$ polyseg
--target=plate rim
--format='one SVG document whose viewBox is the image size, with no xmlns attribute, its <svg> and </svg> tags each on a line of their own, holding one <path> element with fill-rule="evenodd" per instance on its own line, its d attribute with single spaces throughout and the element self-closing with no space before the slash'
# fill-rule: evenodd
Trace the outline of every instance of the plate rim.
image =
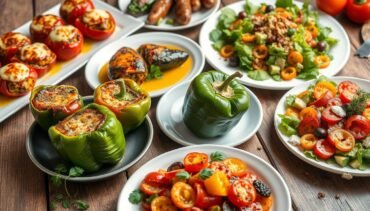
<svg viewBox="0 0 370 211">
<path fill-rule="evenodd" d="M 102 180 L 115 175 L 124 171 L 131 167 L 139 161 L 145 154 L 147 152 L 153 141 L 154 131 L 153 125 L 149 115 L 145 115 L 145 121 L 141 124 L 146 123 L 148 132 L 148 137 L 147 142 L 142 152 L 132 161 L 126 165 L 114 171 L 105 174 L 93 176 L 71 177 L 65 175 L 59 174 L 55 172 L 50 170 L 39 162 L 37 158 L 34 155 L 31 145 L 31 134 L 34 129 L 38 124 L 35 120 L 30 127 L 27 133 L 26 142 L 26 149 L 28 156 L 34 165 L 43 172 L 51 176 L 57 176 L 64 180 L 76 182 L 85 182 Z M 84 96 L 82 100 L 89 100 L 93 99 L 93 96 Z"/>
<path fill-rule="evenodd" d="M 185 141 L 179 138 L 168 131 L 162 123 L 161 119 L 163 119 L 159 116 L 158 107 L 159 109 L 166 99 L 174 90 L 178 89 L 182 86 L 186 86 L 187 89 L 190 85 L 192 80 L 188 80 L 180 84 L 179 84 L 173 87 L 164 94 L 159 101 L 157 105 L 156 118 L 159 127 L 162 132 L 168 137 L 175 142 L 184 146 L 204 145 L 208 145 L 208 143 L 202 144 L 196 144 Z M 244 86 L 247 90 L 251 100 L 254 99 L 257 105 L 257 109 L 260 111 L 260 115 L 257 123 L 251 134 L 249 134 L 246 138 L 241 141 L 229 144 L 215 144 L 213 145 L 223 146 L 227 146 L 234 147 L 247 142 L 257 133 L 262 124 L 264 114 L 263 113 L 263 109 L 261 103 L 258 98 L 249 88 Z M 203 139 L 206 140 L 208 139 Z"/>
<path fill-rule="evenodd" d="M 344 36 L 345 39 L 342 41 L 347 48 L 344 57 L 345 59 L 334 69 L 338 69 L 332 75 L 326 77 L 331 77 L 337 75 L 345 66 L 348 62 L 351 50 L 350 47 L 350 41 L 347 33 L 337 20 L 331 16 L 325 13 L 315 9 L 319 13 L 319 17 L 322 16 L 329 19 L 335 25 L 336 25 L 339 30 Z M 308 82 L 304 80 L 300 80 L 297 85 L 282 85 L 278 87 L 274 86 L 269 86 L 264 85 L 263 81 L 259 81 L 251 79 L 255 83 L 248 82 L 242 79 L 236 79 L 241 83 L 248 86 L 260 89 L 269 90 L 288 90 L 303 83 Z M 219 17 L 220 14 L 223 9 L 233 7 L 240 4 L 242 5 L 246 3 L 243 1 L 237 1 L 226 6 L 222 8 L 211 16 L 209 18 L 203 25 L 200 31 L 199 36 L 199 43 L 203 51 L 206 45 L 204 39 L 208 36 L 206 26 L 207 22 L 211 21 L 215 16 Z M 217 66 L 209 56 L 208 57 L 206 53 L 206 60 L 208 64 L 217 70 L 229 74 Z M 292 2 L 296 4 L 300 6 L 304 3 L 293 0 Z M 246 75 L 245 71 L 242 71 L 243 75 Z M 267 2 L 271 0 L 261 0 Z M 319 75 L 323 75 L 323 74 L 319 72 Z"/>
<path fill-rule="evenodd" d="M 306 87 L 316 81 L 316 79 L 313 79 L 304 83 L 299 86 L 301 87 L 295 87 L 286 92 L 280 99 L 278 103 L 274 112 L 274 119 L 273 117 L 275 132 L 277 133 L 279 140 L 283 143 L 284 147 L 288 149 L 293 155 L 301 160 L 306 163 L 316 168 L 318 168 L 324 171 L 332 173 L 339 175 L 348 174 L 358 177 L 370 177 L 370 169 L 366 171 L 362 171 L 357 169 L 350 169 L 353 171 L 346 171 L 349 167 L 345 168 L 336 166 L 332 164 L 328 167 L 320 164 L 325 161 L 316 161 L 312 159 L 308 158 L 301 152 L 294 149 L 295 146 L 291 146 L 288 142 L 288 137 L 284 135 L 279 131 L 278 126 L 280 122 L 278 115 L 278 108 L 284 105 L 285 100 L 288 95 L 292 94 L 297 89 L 302 87 Z M 361 81 L 370 84 L 370 80 L 349 76 L 332 76 L 327 79 L 336 79 L 344 81 L 345 80 L 357 81 Z"/>
<path fill-rule="evenodd" d="M 288 196 L 287 198 L 289 210 L 290 211 L 292 210 L 292 200 L 290 191 L 288 186 L 282 175 L 270 164 L 255 154 L 245 150 L 229 146 L 223 145 L 206 144 L 202 145 L 195 145 L 182 147 L 168 151 L 155 157 L 150 160 L 149 160 L 134 172 L 129 178 L 123 186 L 120 192 L 117 203 L 117 210 L 123 210 L 119 208 L 122 201 L 123 199 L 124 201 L 123 191 L 132 178 L 138 177 L 137 173 L 138 175 L 139 170 L 149 163 L 164 158 L 170 154 L 175 154 L 179 152 L 192 150 L 193 149 L 201 151 L 201 148 L 209 148 L 221 150 L 224 149 L 237 152 L 242 154 L 248 158 L 248 156 L 252 157 L 260 162 L 272 172 L 280 182 L 281 184 L 284 188 L 283 190 L 285 195 Z M 266 176 L 265 174 L 263 179 L 267 181 Z M 255 168 L 252 169 L 256 170 Z"/>
<path fill-rule="evenodd" d="M 193 79 L 202 72 L 205 66 L 205 55 L 198 43 L 188 37 L 182 35 L 169 32 L 141 32 L 143 33 L 138 33 L 125 37 L 116 40 L 110 43 L 97 51 L 91 56 L 86 65 L 84 72 L 84 76 L 86 81 L 90 88 L 94 89 L 96 88 L 89 78 L 94 77 L 94 78 L 98 77 L 97 75 L 93 76 L 90 76 L 91 69 L 95 58 L 103 50 L 118 43 L 127 42 L 126 39 L 133 39 L 137 37 L 160 36 L 167 36 L 174 37 L 189 43 L 193 46 L 188 49 L 195 49 L 194 51 L 200 54 L 202 58 L 194 58 L 194 60 L 199 60 L 199 69 L 191 71 L 187 74 L 189 75 L 193 73 L 191 78 L 185 79 L 179 81 L 175 84 L 165 88 L 158 90 L 150 92 L 149 93 L 152 98 L 159 97 L 167 92 L 173 87 L 181 84 Z M 188 52 L 194 56 L 193 52 Z"/>
</svg>

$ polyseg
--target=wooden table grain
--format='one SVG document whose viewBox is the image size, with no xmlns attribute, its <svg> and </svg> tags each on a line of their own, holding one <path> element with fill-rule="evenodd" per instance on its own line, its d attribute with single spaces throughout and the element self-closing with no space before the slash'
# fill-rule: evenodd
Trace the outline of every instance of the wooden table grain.
<svg viewBox="0 0 370 211">
<path fill-rule="evenodd" d="M 322 171 L 298 159 L 281 144 L 273 128 L 273 114 L 276 106 L 285 91 L 271 91 L 251 88 L 260 100 L 264 111 L 264 117 L 262 125 L 258 132 L 247 142 L 237 147 L 255 154 L 273 165 L 281 174 L 287 183 L 290 190 L 294 210 L 350 210 L 361 211 L 370 210 L 370 178 L 355 178 L 351 180 L 343 180 L 340 176 Z M 50 178 L 33 165 L 27 155 L 25 148 L 26 133 L 33 120 L 30 110 L 26 107 L 21 110 L 0 124 L 0 210 L 48 210 L 51 203 L 56 193 L 63 192 L 63 189 L 57 189 L 50 183 Z M 155 115 L 158 99 L 154 99 L 152 107 L 149 114 L 154 124 L 154 140 L 146 155 L 136 164 L 126 171 L 120 174 L 103 181 L 91 183 L 68 183 L 69 191 L 77 194 L 79 199 L 86 201 L 90 206 L 89 210 L 115 210 L 119 194 L 127 179 L 143 164 L 158 155 L 181 146 L 172 141 L 161 132 L 156 121 Z M 10 31 L 28 21 L 35 15 L 40 14 L 61 1 L 55 0 L 0 0 L 0 34 Z M 336 19 L 342 24 L 349 36 L 351 45 L 351 55 L 347 64 L 338 75 L 344 75 L 370 79 L 370 61 L 353 56 L 355 51 L 361 45 L 360 31 L 361 27 L 348 21 L 345 17 L 340 16 Z M 91 95 L 93 91 L 84 80 L 84 68 L 81 69 L 60 84 L 70 84 L 76 86 L 80 91 L 82 95 Z M 176 32 L 197 41 L 201 25 L 190 29 Z M 236 1 L 234 0 L 222 0 L 222 7 Z M 110 4 L 117 7 L 117 0 L 105 0 Z M 319 192 L 324 193 L 325 197 L 321 199 L 317 198 Z M 207 63 L 205 70 L 212 69 Z M 56 210 L 64 210 L 59 205 Z M 138 32 L 148 31 L 143 29 Z"/>
</svg>

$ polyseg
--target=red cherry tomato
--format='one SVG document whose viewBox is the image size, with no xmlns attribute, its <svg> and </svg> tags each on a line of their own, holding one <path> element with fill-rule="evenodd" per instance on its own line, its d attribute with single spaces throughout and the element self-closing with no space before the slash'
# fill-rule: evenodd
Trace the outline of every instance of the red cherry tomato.
<svg viewBox="0 0 370 211">
<path fill-rule="evenodd" d="M 346 120 L 344 128 L 350 132 L 354 137 L 357 140 L 365 138 L 370 132 L 370 124 L 364 116 L 360 115 L 352 115 Z"/>
<path fill-rule="evenodd" d="M 327 91 L 326 93 L 322 94 L 320 98 L 310 104 L 311 105 L 313 105 L 317 107 L 327 106 L 328 103 L 330 99 L 332 99 L 334 97 L 332 93 L 333 92 Z"/>
<path fill-rule="evenodd" d="M 339 15 L 346 5 L 347 1 L 348 0 L 316 0 L 316 4 L 319 9 L 327 13 L 332 16 L 336 16 Z"/>
<path fill-rule="evenodd" d="M 234 205 L 239 207 L 248 206 L 254 202 L 256 198 L 256 191 L 253 185 L 247 181 L 239 179 L 234 182 L 229 189 L 228 194 L 228 198 Z"/>
<path fill-rule="evenodd" d="M 370 0 L 362 0 L 364 1 L 358 0 L 348 0 L 348 5 L 347 3 L 346 11 L 347 17 L 351 20 L 356 23 L 360 23 L 360 24 L 364 23 L 368 20 L 370 19 Z"/>
<path fill-rule="evenodd" d="M 140 186 L 140 190 L 143 192 L 148 195 L 158 194 L 164 191 L 165 189 L 165 187 L 154 184 L 149 184 L 143 181 Z"/>
<path fill-rule="evenodd" d="M 218 196 L 212 196 L 208 195 L 204 188 L 201 184 L 195 183 L 197 184 L 194 184 L 196 195 L 195 206 L 200 208 L 205 209 L 209 208 L 212 206 L 216 205 L 220 205 L 222 202 L 222 197 Z"/>
<path fill-rule="evenodd" d="M 76 19 L 81 16 L 87 11 L 91 10 L 95 8 L 93 2 L 90 0 L 66 0 L 61 4 L 60 9 L 60 13 L 61 17 L 69 23 L 72 24 L 74 24 Z"/>
<path fill-rule="evenodd" d="M 151 172 L 147 174 L 144 180 L 145 183 L 152 184 L 165 185 L 169 185 L 171 184 L 169 179 L 165 176 L 165 174 L 158 172 Z"/>
<path fill-rule="evenodd" d="M 234 176 L 240 177 L 246 175 L 247 173 L 247 167 L 245 163 L 241 160 L 237 158 L 228 158 L 224 160 L 223 161 L 223 162 L 226 166 L 231 172 L 231 175 Z"/>
<path fill-rule="evenodd" d="M 229 179 L 232 175 L 232 172 L 231 171 L 225 163 L 217 161 L 213 161 L 213 163 L 212 161 L 208 167 L 209 168 L 213 170 L 214 171 L 220 171 L 224 173 L 225 173 L 225 174 Z"/>
<path fill-rule="evenodd" d="M 330 125 L 335 124 L 342 120 L 343 118 L 336 115 L 332 112 L 330 107 L 328 107 L 324 109 L 322 113 L 322 120 L 326 122 Z"/>
<path fill-rule="evenodd" d="M 355 139 L 352 134 L 347 131 L 348 130 L 340 129 L 336 129 L 329 133 L 328 137 L 328 141 L 338 149 L 339 151 L 344 152 L 348 152 L 352 150 L 355 144 Z"/>
<path fill-rule="evenodd" d="M 351 102 L 353 98 L 357 95 L 358 90 L 360 89 L 358 85 L 350 81 L 342 81 L 338 86 L 338 88 L 339 96 L 343 103 L 347 103 Z"/>
<path fill-rule="evenodd" d="M 153 211 L 164 211 L 162 210 L 171 211 L 176 211 L 177 209 L 175 205 L 173 203 L 169 197 L 164 196 L 161 196 L 154 198 L 151 204 L 150 210 Z"/>
<path fill-rule="evenodd" d="M 204 168 L 206 168 L 208 164 L 208 155 L 204 153 L 192 152 L 188 154 L 187 154 L 185 158 L 184 159 L 184 164 L 185 170 L 191 173 L 195 173 L 198 172 Z"/>
<path fill-rule="evenodd" d="M 171 191 L 171 197 L 172 201 L 176 206 L 176 207 L 184 209 L 185 208 L 190 208 L 194 206 L 196 199 L 195 191 L 193 189 L 189 184 L 182 182 L 177 182 L 172 186 Z"/>
<path fill-rule="evenodd" d="M 323 139 L 322 139 L 318 141 L 317 142 L 314 148 L 314 154 L 320 158 L 321 159 L 326 160 L 333 156 L 336 150 L 334 146 L 330 143 L 327 141 Z"/>
<path fill-rule="evenodd" d="M 30 25 L 30 33 L 33 40 L 33 41 L 40 42 L 44 42 L 53 28 L 58 25 L 63 25 L 65 24 L 62 18 L 59 17 L 55 15 L 50 14 L 47 14 L 43 15 L 39 15 L 33 18 L 33 19 Z"/>
<path fill-rule="evenodd" d="M 333 106 L 342 106 L 343 104 L 340 98 L 336 97 L 334 98 L 333 98 L 329 100 L 327 105 L 328 107 Z"/>
<path fill-rule="evenodd" d="M 318 118 L 310 117 L 306 117 L 299 123 L 298 128 L 298 133 L 301 137 L 302 136 L 309 133 L 314 133 L 315 129 L 317 129 L 320 125 L 319 119 Z"/>
</svg>

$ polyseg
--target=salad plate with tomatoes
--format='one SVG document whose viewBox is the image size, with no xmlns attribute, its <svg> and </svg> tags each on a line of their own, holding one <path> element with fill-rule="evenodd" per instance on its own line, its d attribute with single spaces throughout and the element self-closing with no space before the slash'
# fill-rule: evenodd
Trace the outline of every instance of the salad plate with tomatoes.
<svg viewBox="0 0 370 211">
<path fill-rule="evenodd" d="M 349 174 L 353 176 L 370 176 L 370 81 L 351 77 L 335 77 L 331 78 L 321 77 L 315 81 L 308 82 L 301 86 L 293 88 L 284 95 L 278 104 L 276 109 L 274 122 L 276 131 L 282 142 L 293 154 L 308 163 L 322 169 L 333 173 L 342 174 Z"/>
<path fill-rule="evenodd" d="M 151 210 L 155 211 L 160 210 L 227 210 L 292 210 L 292 205 L 289 191 L 286 184 L 283 179 L 275 169 L 263 160 L 248 152 L 227 146 L 207 145 L 200 146 L 189 146 L 174 150 L 161 155 L 149 161 L 134 173 L 126 183 L 121 192 L 118 203 L 118 210 Z"/>
</svg>

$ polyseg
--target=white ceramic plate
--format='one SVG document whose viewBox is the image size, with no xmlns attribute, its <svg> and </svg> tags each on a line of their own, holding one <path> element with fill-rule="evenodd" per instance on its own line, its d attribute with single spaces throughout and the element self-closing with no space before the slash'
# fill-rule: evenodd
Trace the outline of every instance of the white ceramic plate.
<svg viewBox="0 0 370 211">
<path fill-rule="evenodd" d="M 339 165 L 335 164 L 326 163 L 325 161 L 317 161 L 313 159 L 306 157 L 302 151 L 296 146 L 294 146 L 288 143 L 289 137 L 282 134 L 278 128 L 278 126 L 281 120 L 278 114 L 285 114 L 285 100 L 287 96 L 292 94 L 296 95 L 303 91 L 307 89 L 309 85 L 315 83 L 315 81 L 310 81 L 303 84 L 288 91 L 280 100 L 276 108 L 274 117 L 274 121 L 275 129 L 280 139 L 285 146 L 290 151 L 296 156 L 302 160 L 314 166 L 326 171 L 338 174 L 348 173 L 353 176 L 357 176 L 366 177 L 370 176 L 370 169 L 365 170 L 363 171 L 349 167 L 340 167 Z M 354 82 L 361 87 L 364 91 L 370 92 L 370 81 L 352 77 L 345 77 L 339 76 L 341 77 L 334 77 L 330 79 L 338 84 L 343 81 L 350 81 Z"/>
<path fill-rule="evenodd" d="M 236 157 L 244 161 L 251 170 L 252 170 L 271 188 L 273 197 L 274 197 L 272 209 L 270 210 L 279 211 L 288 211 L 292 210 L 292 207 L 290 195 L 288 188 L 285 182 L 278 172 L 273 167 L 257 156 L 245 151 L 227 146 L 207 145 L 201 145 L 197 146 L 192 146 L 180 148 L 163 154 L 149 161 L 136 171 L 127 181 L 120 194 L 117 207 L 118 211 L 125 211 L 127 210 L 136 211 L 140 210 L 140 206 L 131 204 L 128 200 L 129 194 L 134 190 L 139 188 L 141 182 L 149 172 L 158 170 L 159 169 L 167 169 L 168 166 L 174 162 L 183 160 L 187 153 L 194 152 L 202 152 L 209 155 L 213 152 L 218 151 L 223 152 L 228 157 Z"/>
<path fill-rule="evenodd" d="M 172 9 L 166 18 L 158 25 L 153 25 L 145 24 L 144 27 L 150 29 L 154 30 L 169 31 L 174 31 L 181 30 L 193 27 L 198 25 L 204 22 L 205 21 L 212 15 L 217 11 L 220 6 L 221 2 L 221 0 L 217 0 L 216 4 L 213 8 L 206 10 L 208 9 L 203 8 L 199 11 L 193 13 L 192 16 L 191 21 L 186 25 L 176 25 L 166 24 L 166 20 L 169 18 L 175 20 L 175 13 L 173 7 Z M 127 14 L 127 8 L 131 0 L 119 0 L 118 3 L 119 8 Z M 145 23 L 148 15 L 144 15 L 138 17 L 136 18 L 144 23 Z"/>
<path fill-rule="evenodd" d="M 124 14 L 117 9 L 101 1 L 94 0 L 93 2 L 96 8 L 101 9 L 107 10 L 112 14 L 115 19 L 117 27 L 113 35 L 109 38 L 105 40 L 101 41 L 87 41 L 91 44 L 84 46 L 83 52 L 75 58 L 69 61 L 63 63 L 59 62 L 56 65 L 50 72 L 38 79 L 36 86 L 37 85 L 45 84 L 49 85 L 56 84 L 63 80 L 72 74 L 84 65 L 93 54 L 95 52 L 104 46 L 108 43 L 118 38 L 127 36 L 140 28 L 144 25 L 141 21 L 139 21 L 132 17 Z M 0 96 L 0 123 L 8 117 L 20 109 L 24 106 L 28 104 L 29 95 L 27 95 L 22 97 L 11 99 Z M 20 27 L 14 30 L 23 34 L 29 36 L 29 27 L 31 20 Z M 52 14 L 59 15 L 60 3 L 47 11 L 43 14 Z"/>
<path fill-rule="evenodd" d="M 322 69 L 321 68 L 320 73 L 326 76 L 332 76 L 337 74 L 344 66 L 348 60 L 350 52 L 350 45 L 348 37 L 342 26 L 332 17 L 326 14 L 319 12 L 319 22 L 324 26 L 328 26 L 333 30 L 330 35 L 339 41 L 337 45 L 331 49 L 331 54 L 335 57 L 328 68 Z M 217 51 L 213 49 L 211 40 L 209 38 L 210 32 L 214 29 L 217 24 L 221 11 L 218 11 L 215 15 L 211 16 L 203 26 L 200 33 L 199 41 L 203 51 L 207 52 L 206 57 L 208 63 L 216 69 L 226 73 L 231 74 L 239 68 L 233 68 L 228 66 L 227 62 L 223 59 L 221 57 Z M 271 79 L 263 81 L 257 81 L 249 78 L 244 71 L 243 77 L 239 80 L 246 85 L 262 89 L 279 90 L 286 90 L 296 86 L 304 82 L 304 80 L 296 79 L 289 81 L 275 81 Z M 230 8 L 237 12 L 242 11 L 245 1 L 239 1 L 224 8 Z M 254 0 L 253 4 L 257 5 L 264 3 L 275 5 L 275 0 Z M 302 2 L 293 2 L 300 7 L 302 6 Z"/>
<path fill-rule="evenodd" d="M 187 146 L 191 145 L 210 144 L 232 146 L 236 146 L 249 140 L 257 131 L 262 123 L 263 115 L 262 107 L 257 97 L 248 89 L 247 89 L 250 96 L 250 104 L 249 108 L 235 127 L 223 136 L 209 139 L 200 138 L 193 134 L 187 127 L 183 121 L 182 108 L 185 95 L 191 82 L 187 82 L 175 87 L 166 93 L 160 100 L 157 106 L 157 110 L 156 114 L 158 125 L 165 134 L 177 143 Z"/>
<path fill-rule="evenodd" d="M 162 45 L 169 45 L 178 47 L 186 51 L 192 59 L 192 67 L 188 74 L 182 79 L 175 83 L 158 90 L 152 91 L 148 90 L 151 96 L 152 97 L 156 97 L 161 95 L 167 91 L 171 87 L 184 81 L 193 79 L 197 75 L 202 71 L 205 63 L 205 58 L 198 44 L 190 39 L 183 36 L 171 33 L 155 32 L 151 32 L 149 33 L 144 33 L 136 34 L 132 36 L 126 38 L 120 39 L 106 46 L 97 52 L 89 61 L 86 66 L 85 71 L 85 77 L 90 87 L 94 89 L 100 85 L 98 74 L 101 69 L 105 64 L 109 62 L 110 58 L 116 53 L 116 51 L 122 47 L 130 47 L 136 49 L 141 45 L 146 43 L 150 43 Z"/>
</svg>

